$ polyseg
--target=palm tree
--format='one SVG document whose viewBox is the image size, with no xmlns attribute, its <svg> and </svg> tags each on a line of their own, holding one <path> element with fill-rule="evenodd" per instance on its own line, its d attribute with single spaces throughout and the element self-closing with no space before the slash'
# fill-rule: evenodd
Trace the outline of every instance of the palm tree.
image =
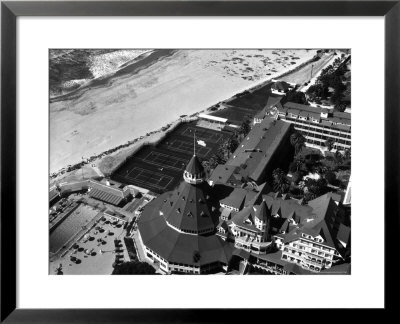
<svg viewBox="0 0 400 324">
<path fill-rule="evenodd" d="M 306 140 L 302 134 L 298 132 L 294 132 L 290 137 L 290 142 L 293 147 L 294 145 L 295 151 L 295 155 L 298 155 L 301 151 L 305 145 Z"/>
<path fill-rule="evenodd" d="M 286 174 L 279 168 L 278 168 L 273 171 L 273 187 L 275 191 L 280 193 L 281 194 L 287 193 L 289 189 L 289 182 L 286 177 Z"/>
<path fill-rule="evenodd" d="M 345 159 L 350 159 L 351 157 L 351 150 L 349 149 L 345 149 L 344 154 L 345 155 L 343 155 Z"/>
<path fill-rule="evenodd" d="M 295 159 L 294 161 L 296 169 L 296 171 L 303 170 L 305 169 L 305 164 L 304 160 L 300 159 Z"/>
<path fill-rule="evenodd" d="M 331 151 L 333 147 L 334 141 L 334 140 L 330 138 L 325 141 L 325 146 L 327 147 L 328 151 Z"/>
</svg>

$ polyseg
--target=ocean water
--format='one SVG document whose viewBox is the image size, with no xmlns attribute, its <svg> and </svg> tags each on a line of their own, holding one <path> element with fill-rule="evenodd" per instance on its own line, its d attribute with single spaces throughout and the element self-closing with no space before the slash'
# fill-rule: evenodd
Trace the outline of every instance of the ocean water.
<svg viewBox="0 0 400 324">
<path fill-rule="evenodd" d="M 50 173 L 55 172 L 68 165 L 80 162 L 83 156 L 87 158 L 162 128 L 166 124 L 174 122 L 181 115 L 189 115 L 199 112 L 248 88 L 263 81 L 270 79 L 312 58 L 316 54 L 315 50 L 230 49 L 216 50 L 192 50 L 186 49 L 174 50 L 162 49 L 140 54 L 140 50 L 128 50 L 96 50 L 92 52 L 88 50 L 66 50 L 62 53 L 52 53 L 55 66 L 67 63 L 74 67 L 55 82 L 50 82 L 53 88 L 62 89 L 58 96 L 50 98 Z M 67 81 L 72 81 L 68 85 L 77 88 L 73 89 L 65 87 Z M 128 57 L 135 57 L 128 61 Z M 61 79 L 64 85 L 60 85 Z"/>
<path fill-rule="evenodd" d="M 66 94 L 84 85 L 89 81 L 117 71 L 120 67 L 136 58 L 142 54 L 151 51 L 147 49 L 58 49 L 51 49 L 49 52 L 49 74 L 50 98 Z"/>
</svg>

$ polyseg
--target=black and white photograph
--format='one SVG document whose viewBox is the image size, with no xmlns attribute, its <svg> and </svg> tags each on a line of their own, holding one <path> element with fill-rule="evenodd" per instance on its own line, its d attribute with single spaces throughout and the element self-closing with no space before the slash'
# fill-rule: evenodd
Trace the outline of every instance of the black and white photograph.
<svg viewBox="0 0 400 324">
<path fill-rule="evenodd" d="M 114 49 L 50 48 L 49 56 L 49 275 L 178 275 L 210 274 L 225 275 L 351 275 L 351 48 L 198 49 Z"/>
</svg>

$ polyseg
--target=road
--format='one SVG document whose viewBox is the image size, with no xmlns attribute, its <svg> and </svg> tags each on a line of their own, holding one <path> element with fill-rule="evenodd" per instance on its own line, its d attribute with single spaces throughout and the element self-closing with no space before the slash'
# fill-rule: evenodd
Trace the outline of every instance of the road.
<svg viewBox="0 0 400 324">
<path fill-rule="evenodd" d="M 280 79 L 284 81 L 289 82 L 295 83 L 299 85 L 301 85 L 310 80 L 317 73 L 326 66 L 333 56 L 333 53 L 329 53 L 329 55 L 323 55 L 321 59 L 317 61 L 307 65 L 295 72 L 291 73 L 288 75 L 281 78 Z M 312 71 L 312 77 L 311 74 L 311 69 Z"/>
</svg>

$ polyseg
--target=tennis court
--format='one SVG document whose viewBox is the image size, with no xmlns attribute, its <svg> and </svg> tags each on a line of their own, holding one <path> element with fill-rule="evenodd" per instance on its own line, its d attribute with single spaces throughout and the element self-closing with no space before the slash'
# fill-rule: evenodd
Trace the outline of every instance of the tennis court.
<svg viewBox="0 0 400 324">
<path fill-rule="evenodd" d="M 186 166 L 193 154 L 194 136 L 194 131 L 196 134 L 196 155 L 202 160 L 206 160 L 216 153 L 219 146 L 232 134 L 225 131 L 219 131 L 196 126 L 196 122 L 188 122 L 180 125 L 170 133 L 156 146 L 152 145 L 146 146 L 128 158 L 126 162 L 111 175 L 111 179 L 124 184 L 132 184 L 152 191 L 158 194 L 171 190 L 179 184 L 183 179 L 183 172 Z M 197 141 L 202 140 L 206 146 L 199 145 Z"/>
<path fill-rule="evenodd" d="M 193 151 L 193 143 L 190 143 L 179 140 L 174 140 L 168 144 L 170 149 L 176 151 L 184 152 Z M 202 158 L 206 157 L 210 152 L 212 148 L 201 146 L 197 144 L 196 147 L 196 155 Z"/>
<path fill-rule="evenodd" d="M 189 137 L 193 139 L 195 132 L 195 136 L 196 140 L 202 140 L 206 142 L 218 143 L 223 137 L 220 133 L 220 132 L 204 128 L 196 127 L 187 127 L 181 134 L 181 135 Z"/>
<path fill-rule="evenodd" d="M 151 151 L 144 159 L 147 163 L 162 167 L 161 168 L 161 170 L 164 166 L 166 168 L 170 168 L 179 170 L 183 170 L 185 168 L 187 161 L 187 159 L 177 158 L 177 157 L 165 154 L 159 152 Z"/>
<path fill-rule="evenodd" d="M 126 177 L 134 182 L 143 184 L 150 185 L 155 188 L 163 190 L 167 188 L 170 183 L 173 179 L 173 177 L 162 174 L 164 173 L 159 173 L 141 168 L 135 166 L 131 171 L 127 173 Z"/>
</svg>

